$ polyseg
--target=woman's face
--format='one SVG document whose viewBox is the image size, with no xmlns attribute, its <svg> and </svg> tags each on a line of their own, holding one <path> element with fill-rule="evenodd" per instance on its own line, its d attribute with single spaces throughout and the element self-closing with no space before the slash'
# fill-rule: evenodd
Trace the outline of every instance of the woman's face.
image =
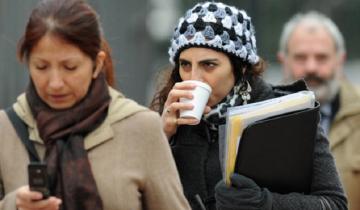
<svg viewBox="0 0 360 210">
<path fill-rule="evenodd" d="M 213 50 L 213 49 L 192 47 L 184 50 L 180 53 L 179 60 L 179 69 L 180 77 L 184 80 L 197 80 L 202 81 L 210 85 L 212 89 L 212 92 L 209 99 L 208 105 L 213 106 L 219 103 L 230 91 L 234 85 L 235 81 L 235 77 L 233 73 L 233 68 L 230 61 L 229 57 L 224 53 Z"/>
<path fill-rule="evenodd" d="M 92 80 L 92 79 L 97 77 L 101 70 L 103 61 L 105 56 L 105 53 L 101 51 L 98 55 L 96 61 L 92 61 L 90 57 L 81 51 L 77 46 L 70 44 L 55 36 L 49 35 L 45 35 L 33 48 L 30 53 L 28 63 L 31 78 L 35 86 L 37 92 L 41 99 L 53 109 L 65 109 L 71 107 L 82 99 L 87 93 Z"/>
</svg>

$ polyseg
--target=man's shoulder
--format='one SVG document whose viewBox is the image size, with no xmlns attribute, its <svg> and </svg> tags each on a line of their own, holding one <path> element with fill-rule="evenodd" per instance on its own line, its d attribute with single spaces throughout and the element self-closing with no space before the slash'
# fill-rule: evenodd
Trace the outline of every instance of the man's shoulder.
<svg viewBox="0 0 360 210">
<path fill-rule="evenodd" d="M 360 85 L 358 84 L 353 83 L 346 79 L 342 79 L 340 83 L 340 92 L 341 98 L 350 99 L 354 102 L 360 101 Z M 359 99 L 359 100 L 355 100 L 358 99 Z"/>
<path fill-rule="evenodd" d="M 338 114 L 337 118 L 342 119 L 356 119 L 358 122 L 360 119 L 357 119 L 360 115 L 360 86 L 353 84 L 347 80 L 341 80 L 340 87 L 339 97 L 340 101 L 340 106 L 337 116 Z"/>
</svg>

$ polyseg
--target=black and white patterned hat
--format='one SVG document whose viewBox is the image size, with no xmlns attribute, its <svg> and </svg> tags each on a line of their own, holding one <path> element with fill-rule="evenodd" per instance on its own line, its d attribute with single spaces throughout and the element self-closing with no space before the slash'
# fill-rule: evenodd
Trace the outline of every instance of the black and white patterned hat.
<svg viewBox="0 0 360 210">
<path fill-rule="evenodd" d="M 193 46 L 203 46 L 217 49 L 234 55 L 251 64 L 256 64 L 259 60 L 257 53 L 254 27 L 251 22 L 251 19 L 244 10 L 239 10 L 236 8 L 222 3 L 210 2 L 196 4 L 192 9 L 187 11 L 184 17 L 181 17 L 171 40 L 171 45 L 168 52 L 170 56 L 169 61 L 174 64 L 175 60 L 181 51 L 186 48 Z"/>
</svg>

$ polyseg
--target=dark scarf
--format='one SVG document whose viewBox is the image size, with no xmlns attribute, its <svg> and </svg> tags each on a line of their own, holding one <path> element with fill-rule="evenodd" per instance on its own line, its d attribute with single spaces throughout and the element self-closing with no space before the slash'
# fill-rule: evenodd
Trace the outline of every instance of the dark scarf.
<svg viewBox="0 0 360 210">
<path fill-rule="evenodd" d="M 238 80 L 238 81 L 231 90 L 225 98 L 219 103 L 211 107 L 211 111 L 207 114 L 203 116 L 203 120 L 210 126 L 209 128 L 213 130 L 217 130 L 219 124 L 223 124 L 225 123 L 226 113 L 228 108 L 231 107 L 240 105 L 244 102 L 239 94 L 239 93 L 241 85 L 241 80 Z"/>
<path fill-rule="evenodd" d="M 102 202 L 92 172 L 87 153 L 84 147 L 84 137 L 96 128 L 103 122 L 107 115 L 108 107 L 111 99 L 108 92 L 105 76 L 101 73 L 96 79 L 92 81 L 87 94 L 82 100 L 72 107 L 64 110 L 56 110 L 51 108 L 45 103 L 39 97 L 31 80 L 31 82 L 26 92 L 26 97 L 37 124 L 40 135 L 46 146 L 45 160 L 47 164 L 50 178 L 50 190 L 52 195 L 62 199 L 62 209 L 67 210 L 103 210 Z"/>
<path fill-rule="evenodd" d="M 203 116 L 203 120 L 208 124 L 210 129 L 214 130 L 218 130 L 218 125 L 225 124 L 226 120 L 226 114 L 229 107 L 239 106 L 243 104 L 243 100 L 240 94 L 240 91 L 243 84 L 241 80 L 238 80 L 232 89 L 224 99 L 219 103 L 212 107 L 211 106 L 211 111 L 207 114 Z M 250 85 L 252 90 L 250 93 L 250 99 L 248 103 L 256 102 L 261 97 L 267 98 L 266 94 L 268 94 L 272 88 L 270 85 L 263 81 L 260 77 L 255 76 L 248 79 Z"/>
</svg>

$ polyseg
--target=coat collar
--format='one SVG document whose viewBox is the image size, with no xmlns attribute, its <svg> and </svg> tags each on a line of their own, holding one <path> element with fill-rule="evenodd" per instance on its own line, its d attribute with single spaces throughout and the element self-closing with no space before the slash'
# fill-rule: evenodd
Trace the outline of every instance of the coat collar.
<svg viewBox="0 0 360 210">
<path fill-rule="evenodd" d="M 335 117 L 334 122 L 339 121 L 342 119 L 348 117 L 346 116 L 351 116 L 355 114 L 359 114 L 360 112 L 360 94 L 359 90 L 347 81 L 346 80 L 342 80 L 340 84 L 340 107 L 339 111 Z"/>
<path fill-rule="evenodd" d="M 109 87 L 109 93 L 111 97 L 111 103 L 110 103 L 107 117 L 101 125 L 93 131 L 88 134 L 85 138 L 85 148 L 86 150 L 90 149 L 107 141 L 113 139 L 114 133 L 112 127 L 113 124 L 122 120 L 138 112 L 146 110 L 146 108 L 139 105 L 135 102 L 131 100 L 126 98 L 119 92 Z M 29 132 L 29 139 L 38 143 L 43 144 L 43 142 L 40 137 L 37 127 L 36 122 L 32 114 L 24 93 L 17 98 L 17 102 L 13 106 L 14 110 L 23 121 L 27 124 Z"/>
<path fill-rule="evenodd" d="M 360 115 L 360 95 L 358 90 L 351 84 L 347 80 L 343 79 L 340 84 L 340 107 L 338 112 L 335 117 L 331 127 L 329 135 L 330 143 L 330 148 L 332 149 L 338 145 L 342 142 L 348 138 L 345 138 L 352 133 L 352 127 L 346 119 L 355 115 Z"/>
</svg>

